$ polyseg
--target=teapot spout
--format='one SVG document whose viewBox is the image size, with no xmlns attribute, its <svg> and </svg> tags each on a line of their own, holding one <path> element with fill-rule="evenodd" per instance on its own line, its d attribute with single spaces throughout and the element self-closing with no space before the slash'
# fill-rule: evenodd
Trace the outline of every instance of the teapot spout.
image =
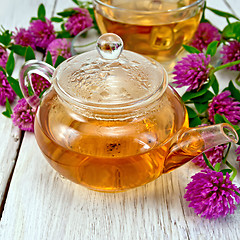
<svg viewBox="0 0 240 240">
<path fill-rule="evenodd" d="M 164 168 L 162 173 L 166 173 L 171 171 L 189 161 L 203 152 L 215 146 L 228 143 L 229 142 L 233 142 L 238 143 L 238 135 L 232 126 L 226 123 L 221 124 L 201 127 L 197 128 L 193 128 L 182 130 L 177 135 L 172 141 L 169 150 L 169 152 L 165 160 Z"/>
</svg>

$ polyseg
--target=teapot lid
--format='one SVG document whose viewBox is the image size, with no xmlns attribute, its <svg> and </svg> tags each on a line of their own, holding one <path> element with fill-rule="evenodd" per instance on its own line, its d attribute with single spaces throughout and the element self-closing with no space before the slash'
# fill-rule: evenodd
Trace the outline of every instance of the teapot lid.
<svg viewBox="0 0 240 240">
<path fill-rule="evenodd" d="M 138 105 L 153 97 L 158 97 L 162 95 L 167 86 L 167 74 L 165 70 L 159 63 L 154 60 L 130 51 L 123 50 L 123 41 L 118 35 L 111 33 L 101 35 L 97 42 L 96 50 L 81 54 L 68 59 L 59 65 L 53 76 L 53 83 L 55 88 L 59 95 L 69 102 L 71 102 L 77 105 L 107 109 L 111 109 L 128 108 L 134 105 Z"/>
</svg>

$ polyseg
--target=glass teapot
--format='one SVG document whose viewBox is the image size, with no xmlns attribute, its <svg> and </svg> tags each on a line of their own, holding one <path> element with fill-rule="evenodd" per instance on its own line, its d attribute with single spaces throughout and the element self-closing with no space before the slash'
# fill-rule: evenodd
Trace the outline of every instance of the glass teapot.
<svg viewBox="0 0 240 240">
<path fill-rule="evenodd" d="M 142 56 L 134 52 L 123 50 L 123 42 L 116 34 L 103 34 L 97 41 L 97 50 L 90 51 L 66 60 L 55 69 L 51 66 L 41 61 L 33 60 L 26 62 L 20 72 L 20 85 L 26 99 L 31 106 L 38 109 L 35 121 L 35 134 L 37 142 L 43 154 L 54 169 L 66 178 L 94 190 L 109 192 L 121 191 L 143 185 L 158 178 L 162 174 L 171 171 L 187 162 L 209 148 L 232 141 L 237 143 L 238 137 L 234 129 L 229 124 L 222 124 L 196 128 L 189 128 L 188 117 L 186 109 L 178 94 L 168 85 L 168 76 L 163 67 L 156 61 Z M 39 99 L 38 95 L 29 96 L 27 89 L 33 72 L 44 77 L 52 83 L 52 87 Z"/>
</svg>

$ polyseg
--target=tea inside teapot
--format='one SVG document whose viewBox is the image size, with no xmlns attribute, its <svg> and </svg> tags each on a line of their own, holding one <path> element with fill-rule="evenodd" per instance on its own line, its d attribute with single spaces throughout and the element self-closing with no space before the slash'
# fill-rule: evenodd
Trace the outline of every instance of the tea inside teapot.
<svg viewBox="0 0 240 240">
<path fill-rule="evenodd" d="M 123 43 L 118 36 L 110 34 L 101 36 L 97 44 L 98 50 L 93 51 L 76 56 L 65 61 L 55 70 L 52 77 L 53 87 L 42 97 L 35 122 L 35 133 L 38 144 L 47 159 L 54 169 L 64 176 L 73 181 L 94 190 L 111 192 L 124 190 L 145 184 L 157 178 L 163 173 L 168 172 L 188 161 L 210 147 L 230 141 L 237 141 L 237 135 L 229 125 L 210 126 L 196 129 L 189 129 L 187 112 L 179 96 L 172 88 L 167 86 L 167 73 L 159 63 L 132 52 L 122 50 Z M 232 136 L 228 136 L 224 131 L 225 128 L 230 129 Z M 24 66 L 22 76 L 30 68 Z"/>
</svg>

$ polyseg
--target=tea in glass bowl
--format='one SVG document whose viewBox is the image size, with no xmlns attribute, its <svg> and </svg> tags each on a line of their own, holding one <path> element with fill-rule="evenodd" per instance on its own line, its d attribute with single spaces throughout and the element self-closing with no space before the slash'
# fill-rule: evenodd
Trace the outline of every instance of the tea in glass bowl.
<svg viewBox="0 0 240 240">
<path fill-rule="evenodd" d="M 96 20 L 102 34 L 109 32 L 119 35 L 122 39 L 124 43 L 124 48 L 152 58 L 156 60 L 162 64 L 168 72 L 170 72 L 183 51 L 182 45 L 190 42 L 197 28 L 200 21 L 205 0 L 137 0 L 123 0 L 119 1 L 115 0 L 93 0 L 94 5 Z"/>
</svg>

